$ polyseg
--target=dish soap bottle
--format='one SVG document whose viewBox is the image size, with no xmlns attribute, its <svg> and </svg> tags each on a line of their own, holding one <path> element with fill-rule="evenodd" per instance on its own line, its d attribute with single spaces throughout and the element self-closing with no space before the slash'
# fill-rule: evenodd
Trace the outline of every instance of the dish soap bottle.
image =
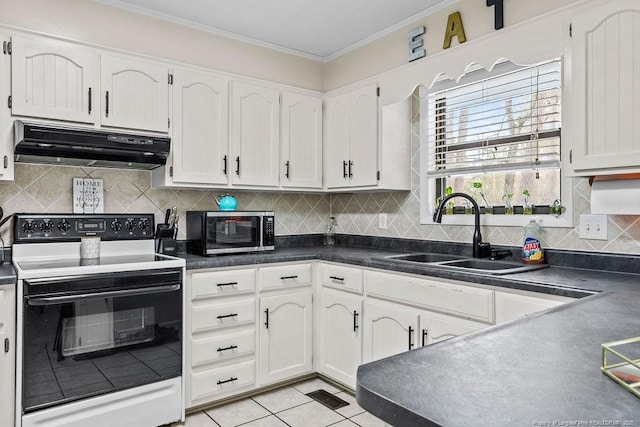
<svg viewBox="0 0 640 427">
<path fill-rule="evenodd" d="M 524 226 L 524 238 L 522 250 L 522 262 L 526 264 L 540 264 L 544 262 L 544 258 L 543 249 L 540 240 L 541 227 L 540 227 L 533 218 L 528 224 Z"/>
<path fill-rule="evenodd" d="M 334 228 L 337 224 L 336 218 L 334 216 L 330 216 L 329 219 L 329 225 L 327 231 L 324 235 L 324 237 L 323 242 L 324 246 L 333 246 L 335 243 L 335 235 Z"/>
</svg>

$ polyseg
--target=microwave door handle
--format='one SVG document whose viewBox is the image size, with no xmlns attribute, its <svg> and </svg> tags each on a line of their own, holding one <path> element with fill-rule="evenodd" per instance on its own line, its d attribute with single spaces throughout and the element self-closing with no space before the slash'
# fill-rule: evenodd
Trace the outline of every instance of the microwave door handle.
<svg viewBox="0 0 640 427">
<path fill-rule="evenodd" d="M 157 293 L 170 292 L 180 290 L 181 286 L 179 283 L 174 285 L 160 286 L 153 287 L 101 292 L 73 295 L 42 297 L 26 297 L 28 306 L 47 306 L 84 301 L 84 300 L 104 298 L 145 295 Z"/>
</svg>

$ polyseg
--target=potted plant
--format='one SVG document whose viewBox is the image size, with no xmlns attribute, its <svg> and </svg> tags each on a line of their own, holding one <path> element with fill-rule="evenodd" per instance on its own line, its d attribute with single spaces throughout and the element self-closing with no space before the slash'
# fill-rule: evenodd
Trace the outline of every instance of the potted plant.
<svg viewBox="0 0 640 427">
<path fill-rule="evenodd" d="M 512 203 L 513 193 L 504 194 L 502 198 L 505 204 L 505 214 L 510 215 L 514 214 L 514 211 Z"/>
<path fill-rule="evenodd" d="M 530 194 L 528 190 L 524 189 L 522 193 L 524 197 L 523 204 L 523 214 L 526 215 L 532 215 L 533 213 L 533 206 L 529 201 Z"/>
<path fill-rule="evenodd" d="M 560 199 L 556 199 L 550 206 L 550 214 L 556 218 L 558 218 L 563 212 L 565 208 L 561 203 Z"/>
<path fill-rule="evenodd" d="M 454 203 L 455 202 L 449 201 L 445 209 L 445 214 L 453 214 L 454 212 Z M 453 193 L 453 190 L 451 186 L 447 186 L 445 189 L 445 195 L 449 195 Z"/>
<path fill-rule="evenodd" d="M 473 185 L 474 188 L 477 189 L 484 203 L 485 210 L 485 214 L 493 214 L 493 209 L 492 205 L 489 204 L 485 197 L 485 196 L 482 191 L 482 186 L 483 186 L 482 182 L 474 182 Z"/>
</svg>

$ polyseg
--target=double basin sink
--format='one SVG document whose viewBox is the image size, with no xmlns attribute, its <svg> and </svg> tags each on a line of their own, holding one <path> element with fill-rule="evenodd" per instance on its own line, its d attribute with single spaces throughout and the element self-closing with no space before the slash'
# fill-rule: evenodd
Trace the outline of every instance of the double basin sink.
<svg viewBox="0 0 640 427">
<path fill-rule="evenodd" d="M 455 271 L 480 273 L 483 274 L 500 275 L 517 273 L 536 270 L 548 267 L 548 264 L 523 264 L 515 262 L 474 258 L 470 258 L 454 255 L 435 253 L 413 253 L 409 254 L 396 255 L 384 257 L 384 260 L 398 262 L 404 264 L 417 265 L 421 265 Z"/>
</svg>

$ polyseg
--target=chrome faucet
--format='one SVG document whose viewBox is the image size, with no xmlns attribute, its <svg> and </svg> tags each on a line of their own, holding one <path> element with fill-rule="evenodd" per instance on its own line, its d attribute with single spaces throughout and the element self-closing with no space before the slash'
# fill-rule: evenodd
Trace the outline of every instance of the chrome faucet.
<svg viewBox="0 0 640 427">
<path fill-rule="evenodd" d="M 452 193 L 445 196 L 436 209 L 433 215 L 433 221 L 439 223 L 442 221 L 442 211 L 447 201 L 455 197 L 461 197 L 467 199 L 472 203 L 475 217 L 474 232 L 472 244 L 472 253 L 474 258 L 487 258 L 491 252 L 489 243 L 482 242 L 482 238 L 480 228 L 480 210 L 477 203 L 473 197 L 465 193 Z"/>
</svg>

